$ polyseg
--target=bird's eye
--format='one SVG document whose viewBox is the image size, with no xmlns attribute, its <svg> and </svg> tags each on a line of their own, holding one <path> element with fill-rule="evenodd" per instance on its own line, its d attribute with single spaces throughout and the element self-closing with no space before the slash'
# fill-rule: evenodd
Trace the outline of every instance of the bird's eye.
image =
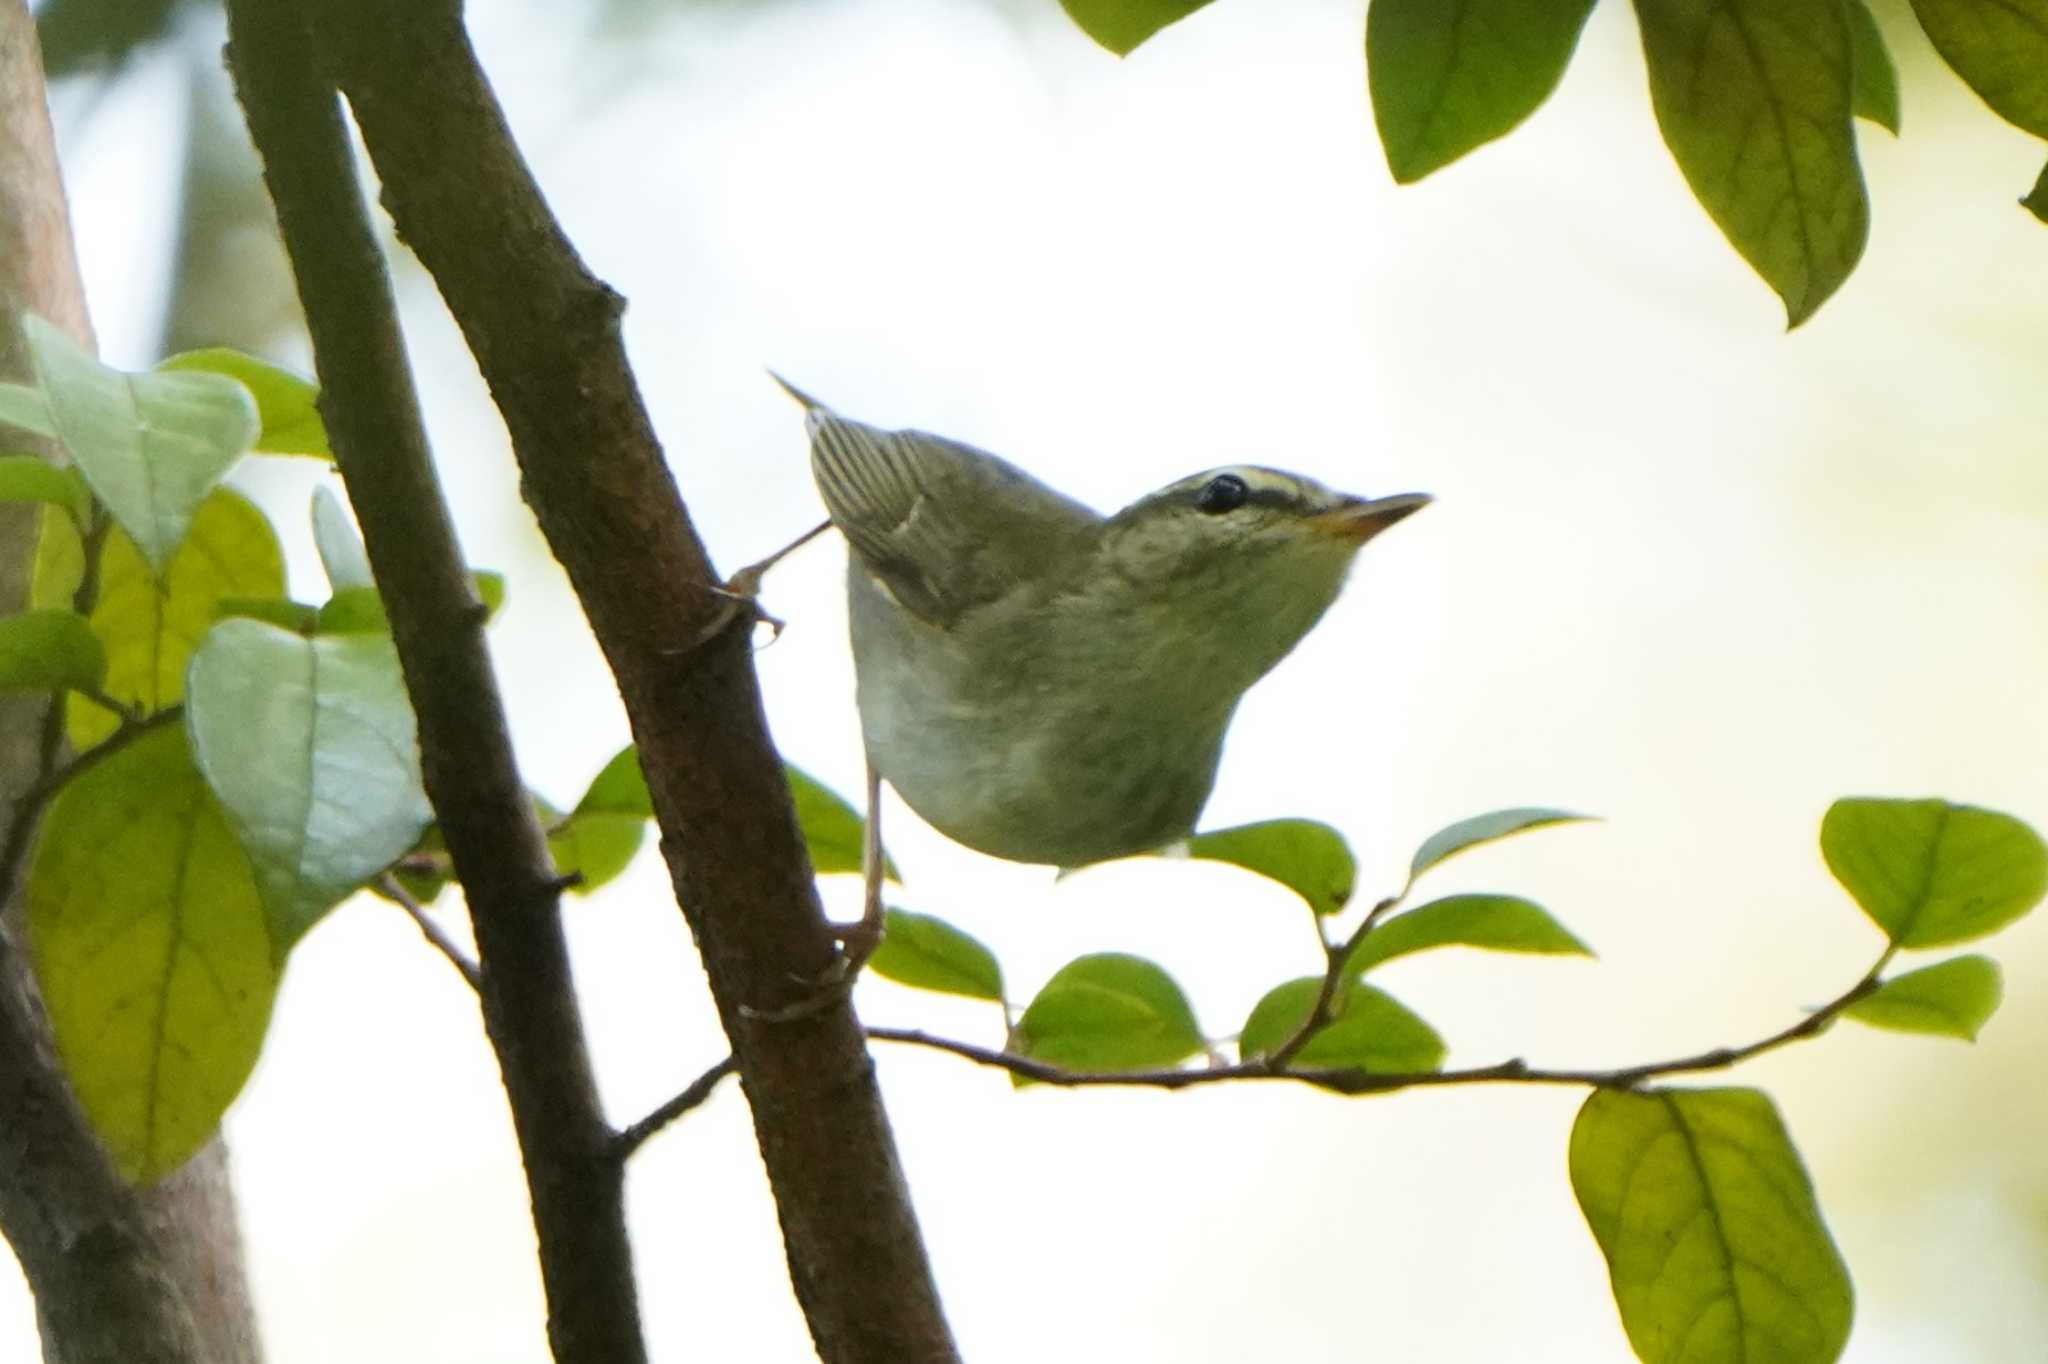
<svg viewBox="0 0 2048 1364">
<path fill-rule="evenodd" d="M 1250 491 L 1245 481 L 1236 474 L 1219 474 L 1205 484 L 1196 495 L 1195 506 L 1207 514 L 1223 514 L 1243 506 L 1249 498 Z"/>
</svg>

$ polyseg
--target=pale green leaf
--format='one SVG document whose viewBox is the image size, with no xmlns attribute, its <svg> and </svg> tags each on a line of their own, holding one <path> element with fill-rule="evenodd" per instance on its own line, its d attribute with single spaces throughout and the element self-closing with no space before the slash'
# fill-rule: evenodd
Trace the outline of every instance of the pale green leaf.
<svg viewBox="0 0 2048 1364">
<path fill-rule="evenodd" d="M 56 425 L 41 392 L 36 387 L 0 381 L 0 426 L 11 427 L 42 438 L 53 439 L 58 435 Z"/>
<path fill-rule="evenodd" d="M 1949 1036 L 1973 1041 L 2002 1001 L 2002 977 L 1996 962 L 1973 953 L 1894 977 L 1846 1010 L 1846 1016 L 1871 1026 L 1902 1031 Z"/>
<path fill-rule="evenodd" d="M 324 485 L 315 489 L 311 505 L 311 521 L 316 548 L 332 588 L 337 593 L 349 588 L 370 588 L 375 584 L 364 546 L 346 507 L 332 488 Z"/>
<path fill-rule="evenodd" d="M 102 505 L 129 535 L 152 570 L 162 572 L 184 539 L 195 512 L 235 460 L 248 451 L 261 428 L 254 401 L 240 382 L 205 372 L 150 372 L 130 375 L 105 366 L 52 325 L 30 315 L 23 320 L 23 335 L 59 439 Z"/>
<path fill-rule="evenodd" d="M 358 586 L 337 589 L 326 603 L 317 608 L 315 622 L 316 631 L 324 634 L 389 633 L 390 626 L 381 597 L 374 587 Z"/>
<path fill-rule="evenodd" d="M 28 884 L 29 940 L 38 983 L 70 1084 L 124 1178 L 146 1184 L 178 1168 L 214 1131 L 253 1067 L 265 1032 L 281 964 L 246 857 L 191 762 L 183 729 L 166 725 L 84 771 L 65 788 L 48 811 Z"/>
<path fill-rule="evenodd" d="M 281 550 L 266 517 L 240 494 L 219 488 L 196 511 L 187 537 L 161 574 L 153 573 L 134 543 L 117 528 L 110 530 L 101 551 L 99 592 L 89 620 L 106 650 L 108 669 L 103 690 L 146 715 L 175 704 L 184 697 L 185 667 L 194 647 L 219 616 L 221 602 L 230 598 L 281 598 L 285 583 Z M 117 718 L 103 708 L 73 696 L 67 713 L 67 732 L 73 746 L 82 750 L 101 741 L 116 728 Z"/>
<path fill-rule="evenodd" d="M 46 609 L 0 618 L 0 691 L 49 691 L 59 689 L 91 690 L 99 687 L 106 673 L 106 656 L 99 640 L 84 617 L 68 610 Z"/>
<path fill-rule="evenodd" d="M 1616 1304 L 1632 1347 L 1644 1364 L 1827 1364 L 1839 1357 L 1849 1334 L 1854 1300 L 1847 1270 L 1822 1220 L 1808 1175 L 1770 1099 L 1753 1089 L 1595 1091 L 1582 1106 L 1571 1135 L 1569 1165 L 1573 1190 L 1609 1267 Z"/>
<path fill-rule="evenodd" d="M 1538 108 L 1558 85 L 1594 1 L 1590 0 L 1371 0 L 1366 25 L 1367 70 L 1375 118 L 1390 170 L 1397 182 L 1412 182 L 1510 131 Z"/>
<path fill-rule="evenodd" d="M 31 609 L 72 609 L 84 578 L 84 550 L 79 528 L 70 516 L 52 506 L 44 506 L 37 520 L 37 540 L 30 582 L 29 605 Z"/>
<path fill-rule="evenodd" d="M 1078 958 L 1057 972 L 1030 1003 L 1013 1033 L 1013 1050 L 1070 1070 L 1096 1072 L 1144 1069 L 1174 1065 L 1199 1051 L 1205 1043 L 1183 991 L 1160 966 L 1143 958 L 1117 953 L 1101 953 Z"/>
<path fill-rule="evenodd" d="M 300 634 L 312 634 L 318 625 L 319 608 L 285 598 L 254 598 L 228 597 L 217 602 L 215 608 L 216 619 L 241 616 L 263 621 Z"/>
<path fill-rule="evenodd" d="M 1410 881 L 1458 852 L 1527 830 L 1564 823 L 1589 821 L 1598 817 L 1545 808 L 1519 807 L 1487 813 L 1456 822 L 1427 838 L 1411 859 Z"/>
<path fill-rule="evenodd" d="M 1820 838 L 1822 853 L 1831 872 L 1894 943 L 1909 949 L 1943 946 L 1990 934 L 2026 913 L 2048 893 L 2048 848 L 2030 827 L 2009 815 L 1937 799 L 1917 800 L 1850 798 L 1835 802 L 1824 817 Z"/>
<path fill-rule="evenodd" d="M 430 817 L 421 781 L 414 721 L 393 645 L 387 636 L 368 634 L 302 636 L 252 619 L 234 618 L 217 623 L 192 657 L 187 680 L 186 719 L 197 761 L 249 853 L 278 942 L 288 947 L 330 907 L 414 846 Z"/>
<path fill-rule="evenodd" d="M 1278 819 L 1196 834 L 1186 844 L 1189 857 L 1230 863 L 1288 887 L 1302 897 L 1317 915 L 1341 912 L 1353 892 L 1356 860 L 1342 835 L 1329 825 L 1303 819 Z"/>
<path fill-rule="evenodd" d="M 1537 904 L 1519 897 L 1494 894 L 1461 894 L 1440 899 L 1401 913 L 1378 924 L 1355 949 L 1347 964 L 1349 971 L 1362 972 L 1395 957 L 1444 946 L 1466 946 L 1503 952 L 1592 955 L 1590 949 Z"/>
<path fill-rule="evenodd" d="M 332 455 L 317 406 L 318 386 L 309 379 L 250 355 L 227 348 L 215 347 L 181 353 L 159 362 L 158 370 L 199 370 L 225 375 L 240 382 L 253 395 L 262 428 L 253 447 L 255 453 L 308 456 L 331 460 Z"/>
<path fill-rule="evenodd" d="M 799 822 L 816 874 L 861 872 L 865 818 L 852 804 L 793 765 L 784 764 Z M 896 866 L 885 852 L 883 858 L 883 877 L 889 881 L 900 881 Z"/>
<path fill-rule="evenodd" d="M 1896 68 L 1875 19 L 1864 0 L 1850 0 L 1854 70 L 1853 107 L 1855 115 L 1876 123 L 1896 135 L 1901 129 L 1901 110 Z"/>
<path fill-rule="evenodd" d="M 1868 234 L 1868 205 L 1851 128 L 1853 73 L 1851 25 L 1844 0 L 1636 0 L 1655 113 L 1666 143 L 1699 201 L 1735 248 L 1784 301 L 1789 327 L 1802 323 L 1841 285 L 1859 259 Z"/>
<path fill-rule="evenodd" d="M 885 912 L 885 937 L 868 960 L 867 969 L 880 976 L 916 988 L 1000 1002 L 1004 998 L 1002 974 L 995 955 L 977 939 L 938 917 L 891 909 Z"/>
<path fill-rule="evenodd" d="M 1913 0 L 1913 7 L 1923 29 L 1944 61 L 2001 117 L 2036 136 L 2048 137 L 2048 0 Z"/>
<path fill-rule="evenodd" d="M 39 502 L 62 507 L 76 520 L 83 522 L 90 508 L 90 493 L 75 469 L 59 466 L 33 455 L 0 455 L 0 502 Z"/>
<path fill-rule="evenodd" d="M 548 835 L 549 850 L 557 872 L 578 878 L 568 889 L 575 894 L 586 895 L 620 875 L 630 863 L 644 841 L 648 821 L 642 816 L 595 812 L 579 812 L 556 824 Z"/>
<path fill-rule="evenodd" d="M 1426 1021 L 1388 994 L 1356 980 L 1342 983 L 1332 1002 L 1332 1019 L 1289 1061 L 1289 1069 L 1358 1069 L 1387 1075 L 1432 1072 L 1441 1066 L 1446 1050 L 1442 1039 Z M 1292 1039 L 1309 1018 L 1322 985 L 1321 977 L 1304 977 L 1273 988 L 1254 1006 L 1238 1038 L 1240 1054 L 1246 1061 L 1274 1053 Z"/>
<path fill-rule="evenodd" d="M 1120 56 L 1126 55 L 1160 30 L 1203 8 L 1210 0 L 1060 0 L 1075 24 L 1099 44 Z"/>
</svg>

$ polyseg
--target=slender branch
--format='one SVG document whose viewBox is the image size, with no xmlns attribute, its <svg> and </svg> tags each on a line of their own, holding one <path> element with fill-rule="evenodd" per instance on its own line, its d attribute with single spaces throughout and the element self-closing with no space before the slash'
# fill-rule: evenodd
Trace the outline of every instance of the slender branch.
<svg viewBox="0 0 2048 1364">
<path fill-rule="evenodd" d="M 869 1026 L 869 1039 L 934 1049 L 1048 1085 L 1071 1088 L 1119 1086 L 1178 1090 L 1235 1081 L 1285 1080 L 1352 1096 L 1408 1089 L 1494 1083 L 1508 1083 L 1627 1088 L 1664 1076 L 1727 1069 L 1766 1052 L 1823 1034 L 1850 1006 L 1874 992 L 1897 948 L 1889 948 L 1866 974 L 1840 995 L 1791 1025 L 1743 1046 L 1718 1048 L 1677 1058 L 1612 1069 L 1538 1068 L 1518 1058 L 1482 1067 L 1426 1072 L 1371 1072 L 1356 1068 L 1289 1069 L 1273 1055 L 1228 1065 L 1192 1069 L 1166 1068 L 1113 1072 L 1070 1071 L 1044 1061 L 914 1029 Z"/>
<path fill-rule="evenodd" d="M 1408 893 L 1410 886 L 1405 886 L 1399 894 L 1384 898 L 1375 904 L 1349 938 L 1339 945 L 1323 939 L 1326 959 L 1324 975 L 1311 1010 L 1293 1034 L 1267 1057 L 1267 1064 L 1274 1069 L 1284 1068 L 1313 1038 L 1334 1020 L 1336 999 L 1347 975 L 1347 965 L 1352 955 L 1389 912 L 1398 906 Z"/>
<path fill-rule="evenodd" d="M 314 346 L 322 416 L 362 528 L 369 559 L 383 595 L 418 728 L 424 783 L 469 905 L 480 960 L 479 1003 L 505 1086 L 528 1180 L 554 1358 L 562 1364 L 637 1364 L 646 1357 L 623 1205 L 623 1182 L 596 1090 L 559 912 L 558 881 L 514 755 L 506 718 L 483 636 L 484 619 L 428 449 L 384 256 L 359 189 L 358 168 L 326 62 L 315 53 L 305 5 L 291 0 L 229 0 L 229 62 L 264 168 Z M 417 45 L 400 39 L 384 55 L 390 77 L 414 85 L 436 84 Z"/>
<path fill-rule="evenodd" d="M 617 1134 L 613 1145 L 614 1157 L 621 1162 L 627 1160 L 651 1137 L 675 1120 L 704 1103 L 725 1078 L 736 1073 L 736 1062 L 729 1056 L 709 1068 L 675 1096 Z"/>
<path fill-rule="evenodd" d="M 65 785 L 85 771 L 126 748 L 143 735 L 170 724 L 183 722 L 183 705 L 172 706 L 139 719 L 127 718 L 110 737 L 67 762 L 58 762 L 63 736 L 62 705 L 53 703 L 45 720 L 43 769 L 19 799 L 10 818 L 4 841 L 0 843 L 0 903 L 4 903 L 14 895 L 36 826 L 43 811 Z"/>
<path fill-rule="evenodd" d="M 507 424 L 523 493 L 572 585 L 613 672 L 633 730 L 680 908 L 689 922 L 744 1087 L 785 1241 L 791 1280 L 820 1356 L 829 1364 L 936 1364 L 957 1359 L 857 1018 L 843 999 L 789 1024 L 763 1019 L 810 995 L 836 954 L 763 710 L 749 635 L 688 516 L 628 365 L 618 323 L 623 301 L 581 263 L 512 141 L 503 113 L 468 41 L 458 0 L 298 0 L 313 22 L 322 61 L 345 92 L 398 232 L 436 282 Z M 237 0 L 237 8 L 278 8 L 276 1 Z"/>
<path fill-rule="evenodd" d="M 372 887 L 379 896 L 399 906 L 414 922 L 428 942 L 450 962 L 471 988 L 480 992 L 483 988 L 480 970 L 459 945 L 432 917 L 421 903 L 405 889 L 395 876 L 387 872 L 376 879 Z"/>
</svg>

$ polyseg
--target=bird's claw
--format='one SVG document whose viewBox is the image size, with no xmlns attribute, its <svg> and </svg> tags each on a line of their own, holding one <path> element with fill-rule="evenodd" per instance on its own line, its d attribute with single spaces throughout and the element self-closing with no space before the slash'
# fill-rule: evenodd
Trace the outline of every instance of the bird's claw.
<svg viewBox="0 0 2048 1364">
<path fill-rule="evenodd" d="M 794 978 L 810 989 L 792 1004 L 766 1009 L 742 1004 L 740 1014 L 754 1021 L 773 1023 L 790 1022 L 813 1016 L 847 998 L 866 962 L 880 944 L 882 937 L 882 924 L 864 919 L 848 924 L 833 923 L 829 926 L 838 948 L 828 966 L 814 978 Z"/>
</svg>

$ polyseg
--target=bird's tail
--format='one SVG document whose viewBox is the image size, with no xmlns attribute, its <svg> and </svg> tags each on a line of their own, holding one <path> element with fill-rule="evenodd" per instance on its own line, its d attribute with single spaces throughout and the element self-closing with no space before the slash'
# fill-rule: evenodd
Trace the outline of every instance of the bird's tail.
<svg viewBox="0 0 2048 1364">
<path fill-rule="evenodd" d="M 773 370 L 768 368 L 767 375 L 792 398 L 809 412 L 828 412 L 829 408 L 789 382 Z"/>
</svg>

